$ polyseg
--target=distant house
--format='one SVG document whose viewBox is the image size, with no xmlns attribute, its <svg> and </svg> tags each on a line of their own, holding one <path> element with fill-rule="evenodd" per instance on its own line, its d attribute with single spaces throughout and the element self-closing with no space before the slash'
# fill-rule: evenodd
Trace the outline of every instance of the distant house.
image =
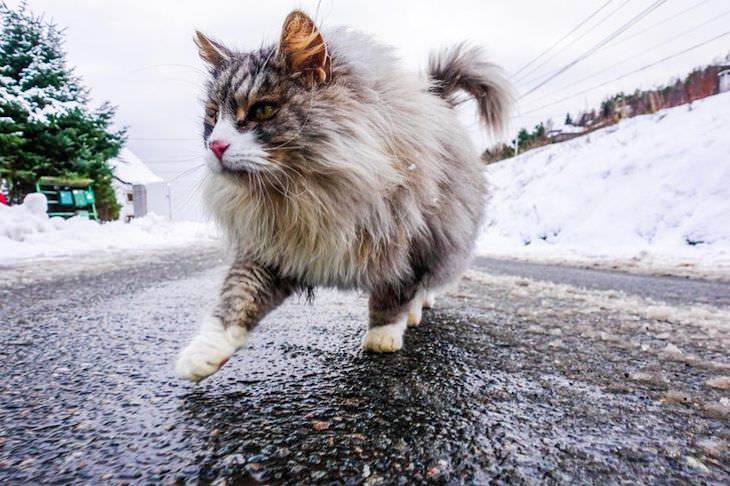
<svg viewBox="0 0 730 486">
<path fill-rule="evenodd" d="M 582 135 L 585 131 L 585 127 L 576 126 L 569 124 L 564 124 L 564 125 L 552 128 L 545 133 L 546 138 L 555 143 L 572 139 Z"/>
<path fill-rule="evenodd" d="M 730 68 L 718 72 L 718 93 L 730 92 Z"/>
<path fill-rule="evenodd" d="M 117 157 L 110 160 L 109 164 L 113 167 L 114 179 L 112 184 L 119 203 L 122 207 L 120 211 L 120 220 L 127 222 L 136 217 L 141 217 L 147 214 L 147 190 L 150 185 L 162 183 L 163 179 L 154 174 L 138 157 L 127 148 L 123 148 Z"/>
</svg>

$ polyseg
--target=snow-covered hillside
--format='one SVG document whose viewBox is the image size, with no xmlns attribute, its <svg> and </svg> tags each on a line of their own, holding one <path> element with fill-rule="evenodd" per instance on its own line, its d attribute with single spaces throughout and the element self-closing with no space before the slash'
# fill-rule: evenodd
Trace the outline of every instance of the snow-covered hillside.
<svg viewBox="0 0 730 486">
<path fill-rule="evenodd" d="M 192 222 L 170 222 L 159 216 L 151 214 L 127 224 L 119 221 L 102 224 L 78 217 L 66 220 L 58 217 L 50 218 L 46 215 L 47 203 L 44 195 L 34 193 L 27 196 L 23 204 L 11 207 L 0 205 L 0 264 L 9 264 L 23 260 L 122 250 L 142 250 L 217 243 L 217 234 L 212 224 Z"/>
<path fill-rule="evenodd" d="M 626 120 L 619 124 L 564 143 L 547 146 L 489 166 L 486 173 L 491 189 L 485 225 L 476 250 L 482 255 L 614 265 L 680 273 L 698 273 L 730 277 L 730 92 L 684 106 Z"/>
<path fill-rule="evenodd" d="M 632 119 L 576 139 L 531 151 L 488 167 L 485 172 L 491 187 L 485 224 L 477 246 L 479 255 L 598 265 L 730 278 L 730 93 L 701 100 L 691 107 L 683 106 Z M 153 214 L 126 224 L 118 222 L 101 225 L 87 220 L 47 218 L 44 204 L 36 207 L 31 203 L 15 207 L 0 206 L 0 264 L 24 259 L 123 249 L 139 249 L 209 243 L 216 239 L 212 225 L 197 223 L 171 223 Z"/>
</svg>

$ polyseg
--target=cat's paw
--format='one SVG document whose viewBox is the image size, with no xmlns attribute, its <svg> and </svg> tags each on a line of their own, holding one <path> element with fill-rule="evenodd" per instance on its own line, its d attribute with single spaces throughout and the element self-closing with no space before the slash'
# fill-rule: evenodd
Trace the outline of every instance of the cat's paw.
<svg viewBox="0 0 730 486">
<path fill-rule="evenodd" d="M 405 319 L 402 322 L 370 328 L 363 338 L 362 343 L 363 349 L 370 351 L 381 353 L 395 352 L 403 348 L 403 336 L 406 326 Z"/>
<path fill-rule="evenodd" d="M 203 323 L 200 330 L 187 347 L 182 350 L 178 358 L 175 368 L 176 375 L 180 378 L 195 382 L 199 382 L 218 371 L 228 360 L 235 351 L 245 342 L 246 332 L 244 328 L 225 329 L 220 319 L 209 317 Z"/>
<path fill-rule="evenodd" d="M 409 312 L 408 311 L 407 324 L 409 326 L 416 326 L 420 324 L 422 317 L 422 305 L 420 300 L 412 302 Z"/>
<path fill-rule="evenodd" d="M 433 307 L 435 298 L 435 294 L 431 291 L 424 289 L 420 289 L 416 294 L 410 304 L 408 313 L 407 322 L 407 326 L 416 326 L 420 324 L 422 317 L 422 309 L 429 309 Z"/>
<path fill-rule="evenodd" d="M 431 291 L 426 291 L 422 302 L 422 307 L 426 309 L 431 309 L 434 307 L 435 303 L 436 296 L 435 292 Z"/>
<path fill-rule="evenodd" d="M 228 352 L 217 348 L 208 347 L 207 343 L 202 343 L 197 337 L 181 352 L 176 365 L 175 372 L 179 378 L 194 382 L 198 382 L 217 372 L 227 361 L 233 353 L 232 350 Z"/>
</svg>

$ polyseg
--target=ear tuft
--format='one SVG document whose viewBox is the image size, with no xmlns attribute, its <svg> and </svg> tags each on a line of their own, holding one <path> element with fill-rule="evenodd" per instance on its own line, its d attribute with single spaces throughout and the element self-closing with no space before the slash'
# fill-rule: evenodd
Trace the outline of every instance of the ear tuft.
<svg viewBox="0 0 730 486">
<path fill-rule="evenodd" d="M 198 48 L 200 57 L 209 64 L 215 67 L 227 61 L 232 57 L 232 52 L 219 43 L 210 39 L 197 30 L 194 41 Z"/>
<path fill-rule="evenodd" d="M 330 74 L 330 59 L 323 36 L 311 19 L 301 11 L 295 10 L 287 16 L 283 25 L 280 46 L 280 51 L 287 63 L 287 67 L 292 74 L 299 75 L 307 82 L 314 84 L 325 82 Z"/>
</svg>

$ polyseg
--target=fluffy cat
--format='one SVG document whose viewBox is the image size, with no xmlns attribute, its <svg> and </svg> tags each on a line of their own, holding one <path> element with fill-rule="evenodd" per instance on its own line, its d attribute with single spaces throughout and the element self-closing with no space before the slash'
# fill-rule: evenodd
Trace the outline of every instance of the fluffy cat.
<svg viewBox="0 0 730 486">
<path fill-rule="evenodd" d="M 419 324 L 422 308 L 432 306 L 435 292 L 456 279 L 466 268 L 482 217 L 486 189 L 480 157 L 454 112 L 459 90 L 475 98 L 482 121 L 496 131 L 503 125 L 510 102 L 510 89 L 499 68 L 483 59 L 481 50 L 460 45 L 430 57 L 427 79 L 402 71 L 391 51 L 366 35 L 343 28 L 323 33 L 305 13 L 294 11 L 285 19 L 279 43 L 247 53 L 233 51 L 197 32 L 196 40 L 201 57 L 210 67 L 204 131 L 210 176 L 203 193 L 210 211 L 229 236 L 237 256 L 224 282 L 218 304 L 178 360 L 176 371 L 181 378 L 198 381 L 216 372 L 245 341 L 247 334 L 266 314 L 293 293 L 321 285 L 369 291 L 369 328 L 361 343 L 366 351 L 393 352 L 401 349 L 406 326 Z"/>
</svg>

